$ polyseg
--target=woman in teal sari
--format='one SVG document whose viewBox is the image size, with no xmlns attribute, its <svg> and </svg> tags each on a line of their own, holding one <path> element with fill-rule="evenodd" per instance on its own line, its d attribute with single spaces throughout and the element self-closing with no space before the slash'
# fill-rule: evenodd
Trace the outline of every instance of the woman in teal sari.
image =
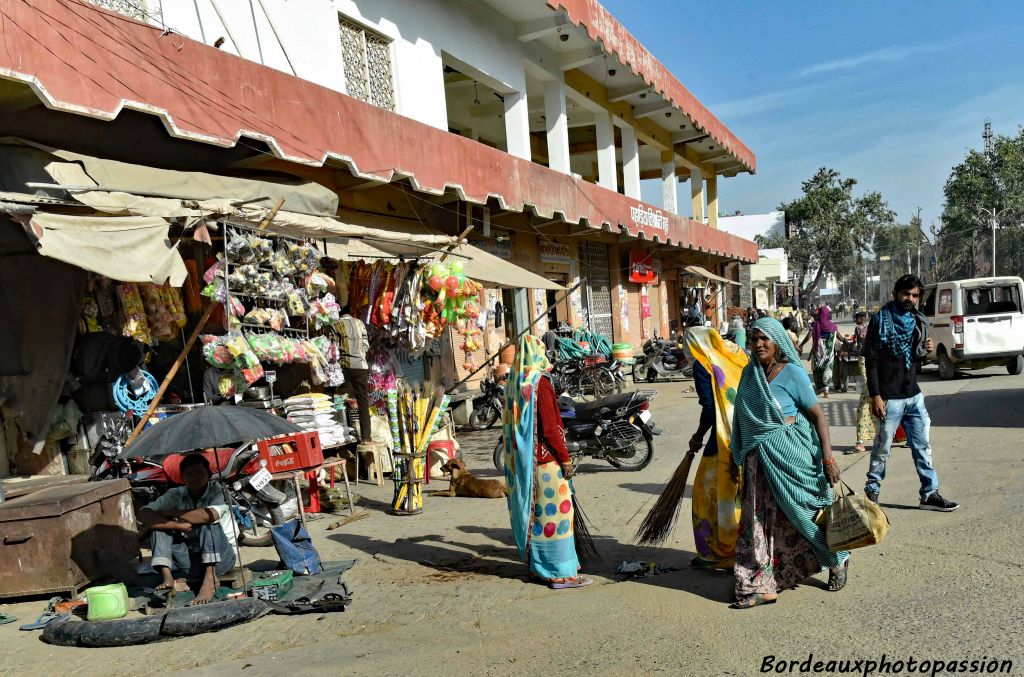
<svg viewBox="0 0 1024 677">
<path fill-rule="evenodd" d="M 817 512 L 832 503 L 831 485 L 839 480 L 840 472 L 832 453 L 827 422 L 799 356 L 783 326 L 773 318 L 761 318 L 753 324 L 748 334 L 752 358 L 744 369 L 737 392 L 732 443 L 734 463 L 743 467 L 743 494 L 734 572 L 736 601 L 733 608 L 747 608 L 776 601 L 778 593 L 825 568 L 829 570 L 828 590 L 837 591 L 846 585 L 849 552 L 833 553 L 828 549 L 824 531 L 813 521 Z"/>
<path fill-rule="evenodd" d="M 564 438 L 564 431 L 554 389 L 545 373 L 552 368 L 546 357 L 543 343 L 536 337 L 528 335 L 521 338 L 505 392 L 505 408 L 503 414 L 503 435 L 507 498 L 512 530 L 520 556 L 528 564 L 532 576 L 556 589 L 584 587 L 592 582 L 578 574 L 580 568 L 574 541 L 574 508 L 570 481 L 574 469 Z"/>
</svg>

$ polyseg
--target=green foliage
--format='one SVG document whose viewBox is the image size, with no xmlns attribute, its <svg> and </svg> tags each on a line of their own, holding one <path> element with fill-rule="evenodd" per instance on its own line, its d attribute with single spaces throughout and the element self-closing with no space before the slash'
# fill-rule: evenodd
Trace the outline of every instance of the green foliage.
<svg viewBox="0 0 1024 677">
<path fill-rule="evenodd" d="M 785 245 L 791 264 L 796 270 L 802 296 L 814 289 L 826 272 L 840 280 L 847 279 L 858 266 L 862 256 L 871 251 L 871 245 L 879 228 L 893 226 L 895 216 L 879 193 L 872 191 L 857 197 L 852 192 L 857 183 L 855 179 L 842 177 L 840 173 L 830 168 L 821 168 L 813 177 L 802 184 L 803 195 L 789 202 L 782 203 L 778 208 L 786 213 L 790 236 Z"/>
<path fill-rule="evenodd" d="M 944 188 L 945 202 L 942 219 L 944 225 L 936 234 L 938 267 L 937 276 L 941 279 L 952 279 L 989 274 L 991 269 L 991 219 L 981 211 L 996 208 L 1000 228 L 996 235 L 997 275 L 1024 275 L 1024 128 L 1020 128 L 1016 136 L 995 136 L 990 152 L 970 150 L 962 163 L 953 168 Z"/>
</svg>

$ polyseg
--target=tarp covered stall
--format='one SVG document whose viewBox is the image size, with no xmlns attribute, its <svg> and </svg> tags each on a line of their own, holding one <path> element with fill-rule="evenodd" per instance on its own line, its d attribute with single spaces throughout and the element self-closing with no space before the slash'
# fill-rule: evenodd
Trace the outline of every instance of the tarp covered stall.
<svg viewBox="0 0 1024 677">
<path fill-rule="evenodd" d="M 180 288 L 187 276 L 187 271 L 176 245 L 170 242 L 167 235 L 168 225 L 164 219 L 155 217 L 76 216 L 47 213 L 35 213 L 28 222 L 28 228 L 40 254 L 119 281 L 163 283 L 169 281 L 172 286 Z"/>
<path fill-rule="evenodd" d="M 700 266 L 695 265 L 685 266 L 685 271 L 693 275 L 707 279 L 739 286 L 741 283 L 718 275 L 711 272 Z"/>
</svg>

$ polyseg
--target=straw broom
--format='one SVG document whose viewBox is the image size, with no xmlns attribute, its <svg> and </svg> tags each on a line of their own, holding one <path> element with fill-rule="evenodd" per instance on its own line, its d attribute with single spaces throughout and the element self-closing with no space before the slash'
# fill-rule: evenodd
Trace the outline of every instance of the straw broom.
<svg viewBox="0 0 1024 677">
<path fill-rule="evenodd" d="M 686 454 L 677 468 L 669 482 L 650 511 L 644 519 L 637 532 L 636 538 L 640 545 L 659 546 L 667 539 L 675 525 L 682 502 L 695 453 L 695 449 L 690 449 Z"/>
<path fill-rule="evenodd" d="M 588 526 L 589 519 L 583 511 L 578 501 L 574 487 L 570 480 L 570 488 L 572 495 L 572 502 L 574 514 L 573 525 L 575 550 L 578 560 L 584 564 L 602 560 L 595 543 Z"/>
</svg>

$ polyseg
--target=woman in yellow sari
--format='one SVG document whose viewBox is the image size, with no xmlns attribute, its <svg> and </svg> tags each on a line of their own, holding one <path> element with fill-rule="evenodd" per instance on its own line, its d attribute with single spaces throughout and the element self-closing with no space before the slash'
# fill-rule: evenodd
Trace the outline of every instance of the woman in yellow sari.
<svg viewBox="0 0 1024 677">
<path fill-rule="evenodd" d="M 684 340 L 684 350 L 694 367 L 694 381 L 702 411 L 698 429 L 688 443 L 693 454 L 703 446 L 704 450 L 694 479 L 692 495 L 692 518 L 697 555 L 691 562 L 691 567 L 728 569 L 733 566 L 740 513 L 739 472 L 732 459 L 731 438 L 736 391 L 744 368 L 750 358 L 737 344 L 726 341 L 713 329 L 699 327 L 690 329 Z M 708 431 L 712 432 L 705 446 L 704 437 Z"/>
</svg>

